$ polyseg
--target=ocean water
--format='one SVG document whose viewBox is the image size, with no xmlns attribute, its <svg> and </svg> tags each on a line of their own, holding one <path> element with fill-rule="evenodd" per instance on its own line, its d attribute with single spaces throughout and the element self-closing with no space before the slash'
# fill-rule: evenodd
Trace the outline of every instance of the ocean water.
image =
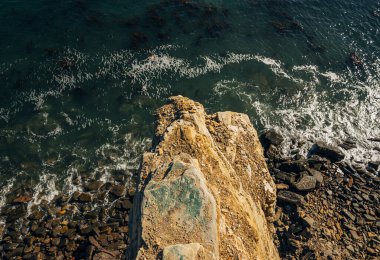
<svg viewBox="0 0 380 260">
<path fill-rule="evenodd" d="M 0 207 L 6 202 L 7 194 L 22 190 L 32 191 L 34 204 L 51 199 L 62 190 L 69 193 L 82 188 L 73 180 L 84 176 L 109 180 L 115 171 L 127 171 L 131 177 L 137 170 L 141 154 L 149 147 L 153 131 L 154 111 L 164 103 L 167 97 L 180 94 L 202 102 L 209 113 L 226 110 L 247 113 L 257 129 L 276 128 L 290 139 L 305 140 L 301 151 L 305 153 L 313 142 L 320 140 L 336 144 L 348 138 L 357 140 L 358 148 L 348 151 L 347 160 L 365 161 L 379 159 L 379 152 L 373 149 L 380 144 L 367 139 L 380 136 L 380 2 L 373 0 L 303 0 L 271 0 L 204 1 L 176 0 L 151 1 L 89 0 L 7 0 L 0 3 Z M 355 66 L 352 60 L 353 52 L 359 61 Z"/>
</svg>

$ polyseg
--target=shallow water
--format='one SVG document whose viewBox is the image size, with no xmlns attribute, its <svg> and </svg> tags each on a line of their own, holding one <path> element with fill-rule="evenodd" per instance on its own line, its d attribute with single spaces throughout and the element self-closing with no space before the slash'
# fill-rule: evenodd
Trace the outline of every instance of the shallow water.
<svg viewBox="0 0 380 260">
<path fill-rule="evenodd" d="M 108 179 L 113 171 L 126 170 L 131 175 L 136 171 L 141 153 L 149 147 L 153 130 L 154 110 L 163 104 L 168 96 L 181 94 L 201 102 L 209 112 L 230 110 L 247 113 L 258 130 L 273 127 L 279 129 L 288 136 L 305 140 L 304 153 L 316 139 L 336 143 L 347 138 L 357 139 L 359 147 L 348 152 L 357 160 L 379 159 L 379 153 L 373 149 L 377 144 L 366 139 L 372 137 L 380 137 L 380 56 L 380 4 L 376 1 L 254 1 L 98 1 L 77 0 L 71 1 L 18 1 L 1 1 L 0 8 L 0 175 L 1 195 L 7 194 L 25 184 L 34 191 L 34 202 L 51 199 L 59 190 L 73 191 L 82 188 L 71 182 L 76 175 Z M 355 67 L 349 58 L 354 51 L 364 64 Z M 0 207 L 5 201 L 5 196 L 0 196 Z"/>
</svg>

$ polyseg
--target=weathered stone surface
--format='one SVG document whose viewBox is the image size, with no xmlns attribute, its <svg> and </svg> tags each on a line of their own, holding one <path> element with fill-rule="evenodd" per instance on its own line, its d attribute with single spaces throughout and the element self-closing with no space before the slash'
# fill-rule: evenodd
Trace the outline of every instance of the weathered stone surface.
<svg viewBox="0 0 380 260">
<path fill-rule="evenodd" d="M 86 191 L 96 191 L 104 184 L 103 182 L 98 180 L 99 181 L 94 181 L 87 183 L 84 187 Z"/>
<path fill-rule="evenodd" d="M 144 154 L 140 172 L 141 179 L 135 194 L 130 225 L 131 245 L 127 250 L 127 259 L 156 259 L 160 253 L 165 259 L 228 259 L 232 255 L 238 259 L 280 259 L 272 240 L 274 209 L 276 188 L 269 174 L 263 155 L 263 151 L 256 132 L 246 115 L 229 112 L 220 112 L 213 115 L 206 115 L 202 105 L 181 96 L 169 98 L 169 103 L 158 110 L 152 152 Z"/>
<path fill-rule="evenodd" d="M 204 249 L 203 246 L 197 243 L 191 243 L 189 244 L 180 244 L 172 246 L 165 247 L 163 250 L 162 259 L 165 260 L 175 260 L 179 259 L 188 260 L 194 260 L 209 259 L 211 260 L 216 258 Z"/>
<path fill-rule="evenodd" d="M 306 164 L 307 162 L 303 160 L 297 160 L 299 161 L 284 162 L 280 164 L 279 168 L 281 171 L 288 172 L 299 172 L 304 171 L 308 168 L 306 168 Z"/>
<path fill-rule="evenodd" d="M 271 144 L 275 146 L 277 146 L 281 144 L 284 140 L 284 138 L 281 134 L 277 132 L 273 129 L 271 129 L 267 131 L 261 136 L 263 143 L 269 146 Z"/>
<path fill-rule="evenodd" d="M 278 192 L 277 197 L 278 200 L 286 202 L 292 204 L 300 205 L 300 204 L 304 203 L 304 199 L 303 196 L 300 195 L 290 191 L 284 190 L 282 190 Z"/>
<path fill-rule="evenodd" d="M 78 201 L 81 202 L 91 202 L 92 200 L 92 198 L 91 194 L 85 193 L 81 193 L 78 198 Z"/>
<path fill-rule="evenodd" d="M 124 186 L 122 185 L 113 185 L 110 189 L 109 193 L 110 192 L 113 195 L 117 197 L 120 197 L 125 196 L 126 192 L 126 190 Z"/>
<path fill-rule="evenodd" d="M 344 159 L 345 156 L 343 152 L 338 148 L 327 144 L 322 142 L 317 142 L 317 143 L 313 145 L 312 150 L 311 148 L 310 153 L 319 155 L 323 157 L 325 157 L 335 162 L 335 161 L 339 161 L 343 159 Z"/>
<path fill-rule="evenodd" d="M 315 189 L 316 185 L 316 179 L 312 176 L 302 176 L 299 181 L 296 183 L 295 184 L 296 189 L 300 191 L 309 191 Z"/>
<path fill-rule="evenodd" d="M 323 176 L 321 172 L 313 169 L 308 169 L 308 172 L 315 178 L 318 183 L 322 183 L 323 181 Z"/>
</svg>

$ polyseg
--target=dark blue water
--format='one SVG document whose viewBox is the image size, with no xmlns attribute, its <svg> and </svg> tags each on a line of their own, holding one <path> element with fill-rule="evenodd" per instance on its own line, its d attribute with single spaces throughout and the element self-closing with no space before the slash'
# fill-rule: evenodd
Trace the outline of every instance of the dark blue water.
<svg viewBox="0 0 380 260">
<path fill-rule="evenodd" d="M 182 94 L 203 103 L 209 112 L 230 110 L 247 113 L 256 127 L 260 130 L 271 127 L 277 128 L 287 136 L 305 140 L 304 151 L 316 140 L 338 143 L 347 137 L 358 140 L 359 147 L 349 152 L 357 160 L 367 160 L 379 158 L 378 152 L 372 149 L 377 145 L 366 138 L 380 136 L 380 56 L 380 3 L 374 0 L 366 1 L 311 0 L 297 1 L 188 1 L 184 0 L 150 1 L 59 0 L 11 1 L 0 2 L 0 176 L 1 196 L 27 185 L 35 191 L 34 202 L 51 199 L 61 188 L 69 192 L 82 188 L 71 181 L 84 175 L 109 181 L 114 171 L 125 170 L 132 174 L 137 170 L 140 155 L 148 147 L 153 130 L 154 110 L 163 104 L 168 96 Z"/>
</svg>

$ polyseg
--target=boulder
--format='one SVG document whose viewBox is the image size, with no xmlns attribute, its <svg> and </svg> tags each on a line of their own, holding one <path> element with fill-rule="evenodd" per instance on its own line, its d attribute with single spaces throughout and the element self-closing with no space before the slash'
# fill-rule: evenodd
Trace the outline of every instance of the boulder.
<svg viewBox="0 0 380 260">
<path fill-rule="evenodd" d="M 312 147 L 310 151 L 310 154 L 314 154 L 327 158 L 333 162 L 340 161 L 344 159 L 345 158 L 345 154 L 337 147 L 332 146 L 322 142 L 316 142 Z"/>
<path fill-rule="evenodd" d="M 238 259 L 280 259 L 272 239 L 274 228 L 272 222 L 275 214 L 276 188 L 267 168 L 263 154 L 263 150 L 255 130 L 246 115 L 230 112 L 221 112 L 211 115 L 206 114 L 202 105 L 182 96 L 170 97 L 168 103 L 157 111 L 152 151 L 144 154 L 140 170 L 140 180 L 137 186 L 130 218 L 130 233 L 131 243 L 127 249 L 126 259 L 156 259 L 160 256 L 164 259 L 228 259 L 232 253 Z"/>
<path fill-rule="evenodd" d="M 262 134 L 260 138 L 262 142 L 265 147 L 269 147 L 269 145 L 279 146 L 284 140 L 284 137 L 279 133 L 274 130 L 275 129 L 271 129 Z"/>
<path fill-rule="evenodd" d="M 307 176 L 302 176 L 298 181 L 298 182 L 294 184 L 295 188 L 299 191 L 309 191 L 315 189 L 317 181 L 316 180 L 313 176 L 309 176 L 305 175 Z"/>
</svg>

